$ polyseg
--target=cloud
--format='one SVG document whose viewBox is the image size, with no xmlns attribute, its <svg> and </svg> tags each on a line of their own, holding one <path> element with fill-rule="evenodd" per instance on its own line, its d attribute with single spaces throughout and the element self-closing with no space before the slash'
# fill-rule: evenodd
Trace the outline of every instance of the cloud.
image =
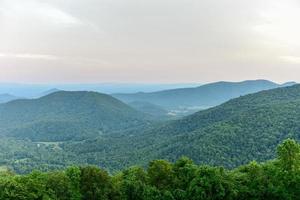
<svg viewBox="0 0 300 200">
<path fill-rule="evenodd" d="M 257 78 L 284 79 L 295 76 L 296 72 L 285 72 L 286 67 L 298 62 L 297 58 L 288 55 L 297 55 L 300 50 L 300 30 L 298 24 L 300 6 L 297 0 L 274 1 L 270 0 L 199 0 L 99 0 L 0 0 L 0 57 L 0 65 L 2 77 L 8 79 L 16 79 L 19 69 L 23 68 L 26 74 L 18 77 L 28 80 L 43 76 L 42 80 L 47 81 L 59 76 L 62 82 L 67 73 L 70 79 L 92 81 L 104 80 L 131 81 L 166 81 L 170 82 L 211 81 L 223 79 L 234 80 Z M 41 73 L 35 77 L 36 71 L 43 66 Z M 46 68 L 52 73 L 43 74 Z"/>
<path fill-rule="evenodd" d="M 52 23 L 55 24 L 78 25 L 82 23 L 79 19 L 60 9 L 53 6 L 45 1 L 29 0 L 24 1 L 18 0 L 3 0 L 2 4 L 0 4 L 5 9 L 1 9 L 2 17 L 9 18 L 6 20 L 12 20 L 21 21 L 32 20 L 32 22 L 42 21 L 42 22 L 50 24 Z"/>
<path fill-rule="evenodd" d="M 2 58 L 7 59 L 11 59 L 15 60 L 17 59 L 33 61 L 59 61 L 68 64 L 84 65 L 84 66 L 88 65 L 89 66 L 93 65 L 100 66 L 107 66 L 111 64 L 109 61 L 97 58 L 98 59 L 93 58 L 81 57 L 72 57 L 64 56 L 66 57 L 52 55 L 42 54 L 28 54 L 30 53 L 22 54 L 10 54 L 0 53 L 0 59 Z"/>
<path fill-rule="evenodd" d="M 288 48 L 296 46 L 300 47 L 299 33 L 300 35 L 300 28 L 297 24 L 299 23 L 300 15 L 300 11 L 299 13 L 300 7 L 299 2 L 294 0 L 289 0 L 287 1 L 270 1 L 268 7 L 260 12 L 260 16 L 262 17 L 262 22 L 255 27 L 256 31 L 260 33 L 265 36 L 265 39 L 273 43 L 274 46 L 279 46 L 284 47 L 284 46 Z"/>
<path fill-rule="evenodd" d="M 60 58 L 58 57 L 53 55 L 39 54 L 10 54 L 0 53 L 0 58 L 6 58 L 21 59 L 38 60 L 57 60 Z"/>
</svg>

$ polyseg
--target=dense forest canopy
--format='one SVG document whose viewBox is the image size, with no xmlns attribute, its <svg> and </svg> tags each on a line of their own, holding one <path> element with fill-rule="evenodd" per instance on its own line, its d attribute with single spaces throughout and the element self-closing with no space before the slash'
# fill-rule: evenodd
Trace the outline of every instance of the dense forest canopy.
<svg viewBox="0 0 300 200">
<path fill-rule="evenodd" d="M 209 164 L 215 166 L 224 166 L 227 168 L 233 168 L 247 163 L 252 160 L 263 161 L 275 158 L 275 147 L 286 138 L 300 139 L 299 131 L 300 129 L 300 85 L 296 85 L 291 87 L 279 88 L 265 91 L 240 97 L 229 101 L 219 106 L 207 110 L 201 111 L 181 119 L 149 127 L 127 132 L 117 136 L 116 135 L 92 140 L 89 140 L 74 144 L 70 143 L 65 143 L 63 148 L 74 152 L 83 159 L 88 157 L 90 159 L 95 158 L 93 164 L 101 163 L 105 167 L 113 166 L 120 169 L 126 166 L 137 164 L 146 165 L 150 160 L 157 159 L 167 159 L 171 161 L 175 161 L 182 156 L 187 156 L 194 160 L 197 164 Z M 104 159 L 107 155 L 112 159 Z"/>
<path fill-rule="evenodd" d="M 164 160 L 155 160 L 151 161 L 146 169 L 136 166 L 124 170 L 113 175 L 95 166 L 70 167 L 64 170 L 45 173 L 35 171 L 27 175 L 16 175 L 11 172 L 2 172 L 0 176 L 0 199 L 27 200 L 38 200 L 42 199 L 55 200 L 125 200 L 211 200 L 270 199 L 299 199 L 300 193 L 300 144 L 293 140 L 287 139 L 277 147 L 277 159 L 262 163 L 258 163 L 254 161 L 246 165 L 231 170 L 227 170 L 221 167 L 215 167 L 204 165 L 195 165 L 193 161 L 186 157 L 182 157 L 173 164 Z"/>
<path fill-rule="evenodd" d="M 82 91 L 76 92 L 58 91 L 37 99 L 22 99 L 9 102 L 4 104 L 0 104 L 0 135 L 9 136 L 24 139 L 30 139 L 31 141 L 52 142 L 74 140 L 82 140 L 88 138 L 95 137 L 107 132 L 111 132 L 125 129 L 140 125 L 147 122 L 147 118 L 145 114 L 139 112 L 122 102 L 108 95 L 99 93 Z"/>
<path fill-rule="evenodd" d="M 212 166 L 221 166 L 230 169 L 246 164 L 252 160 L 261 162 L 275 158 L 275 147 L 288 137 L 300 141 L 300 84 L 289 87 L 279 88 L 243 96 L 229 101 L 223 104 L 177 120 L 165 121 L 157 121 L 108 95 L 90 92 L 57 92 L 37 100 L 19 100 L 0 105 L 0 168 L 10 168 L 21 174 L 30 172 L 35 169 L 45 171 L 64 168 L 70 165 L 82 165 L 87 164 L 96 165 L 110 172 L 115 172 L 134 165 L 146 166 L 150 160 L 165 159 L 174 162 L 184 155 L 190 158 L 197 164 L 208 164 Z"/>
</svg>

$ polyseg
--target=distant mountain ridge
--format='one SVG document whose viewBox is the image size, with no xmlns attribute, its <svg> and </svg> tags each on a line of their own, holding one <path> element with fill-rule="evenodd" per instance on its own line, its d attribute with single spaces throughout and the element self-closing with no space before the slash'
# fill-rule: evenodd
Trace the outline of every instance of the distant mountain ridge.
<svg viewBox="0 0 300 200">
<path fill-rule="evenodd" d="M 140 91 L 149 92 L 177 88 L 196 87 L 202 84 L 196 83 L 187 83 L 167 84 L 159 83 L 155 84 L 139 83 L 101 83 L 89 84 L 85 83 L 63 84 L 29 84 L 7 83 L 0 83 L 0 94 L 5 93 L 9 93 L 16 96 L 20 96 L 26 98 L 35 98 L 41 95 L 44 91 L 50 90 L 53 88 L 58 88 L 65 91 L 91 91 L 108 94 L 115 93 L 131 93 Z"/>
<path fill-rule="evenodd" d="M 127 103 L 134 101 L 139 101 L 148 102 L 162 107 L 169 110 L 176 109 L 180 107 L 192 107 L 196 106 L 202 108 L 207 108 L 215 106 L 225 102 L 233 98 L 252 93 L 258 92 L 263 90 L 267 90 L 294 84 L 292 82 L 285 84 L 278 84 L 270 81 L 264 80 L 249 80 L 251 81 L 235 82 L 217 82 L 203 85 L 198 87 L 192 88 L 186 88 L 167 90 L 149 93 L 145 93 L 141 92 L 140 93 L 122 94 L 113 94 L 114 97 L 119 99 Z"/>
<path fill-rule="evenodd" d="M 15 96 L 14 95 L 6 94 L 5 94 L 0 94 L 0 104 L 3 103 L 4 103 L 20 98 Z"/>
<path fill-rule="evenodd" d="M 52 88 L 52 89 L 47 90 L 41 93 L 37 96 L 37 98 L 49 95 L 50 94 L 61 91 L 61 90 L 56 88 Z"/>
<path fill-rule="evenodd" d="M 6 135 L 22 138 L 28 138 L 34 141 L 59 141 L 76 139 L 78 140 L 113 131 L 129 128 L 133 126 L 137 126 L 145 122 L 145 115 L 137 111 L 120 101 L 108 95 L 94 92 L 69 92 L 61 91 L 52 93 L 38 99 L 16 100 L 0 105 L 0 131 Z"/>
</svg>

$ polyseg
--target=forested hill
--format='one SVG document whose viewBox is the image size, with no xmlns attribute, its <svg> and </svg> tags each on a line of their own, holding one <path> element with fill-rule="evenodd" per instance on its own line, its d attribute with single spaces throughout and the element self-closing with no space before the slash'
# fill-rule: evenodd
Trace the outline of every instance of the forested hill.
<svg viewBox="0 0 300 200">
<path fill-rule="evenodd" d="M 187 156 L 191 158 L 198 164 L 209 164 L 215 166 L 223 166 L 231 168 L 245 164 L 253 160 L 266 161 L 275 157 L 275 147 L 286 138 L 300 139 L 300 85 L 274 89 L 244 96 L 234 99 L 216 107 L 196 113 L 183 119 L 157 124 L 148 123 L 146 127 L 143 115 L 109 96 L 96 93 L 81 92 L 77 93 L 61 92 L 36 100 L 18 100 L 0 106 L 0 128 L 7 130 L 7 125 L 11 126 L 10 132 L 5 134 L 20 138 L 29 138 L 39 143 L 8 138 L 1 138 L 1 144 L 0 159 L 4 165 L 13 169 L 19 173 L 26 173 L 34 169 L 47 170 L 61 168 L 73 164 L 91 164 L 100 166 L 112 172 L 133 165 L 139 165 L 146 166 L 150 160 L 159 159 L 167 159 L 173 162 L 182 156 Z M 120 130 L 111 134 L 105 134 L 104 126 Z M 43 117 L 44 122 L 37 121 L 38 117 Z M 59 141 L 55 143 L 46 143 L 42 141 Z M 55 123 L 49 119 L 57 119 L 59 123 Z M 14 104 L 20 104 L 24 106 L 15 107 Z M 71 121 L 70 126 L 65 119 Z M 108 107 L 115 108 L 107 111 Z M 31 105 L 31 101 L 37 101 Z M 32 118 L 35 124 L 31 124 Z M 86 140 L 80 140 L 81 136 Z M 101 117 L 104 113 L 106 118 Z M 139 128 L 139 124 L 144 124 Z M 45 120 L 48 124 L 44 125 Z"/>
<path fill-rule="evenodd" d="M 284 87 L 260 92 L 239 97 L 231 100 L 225 103 L 215 107 L 202 111 L 196 113 L 170 123 L 163 128 L 171 129 L 170 134 L 178 133 L 189 132 L 196 130 L 200 128 L 205 127 L 217 122 L 228 121 L 229 119 L 242 117 L 248 115 L 261 109 L 267 112 L 276 108 L 282 106 L 281 111 L 286 111 L 290 106 L 294 106 L 298 109 L 298 104 L 300 101 L 300 84 L 294 86 Z M 281 116 L 275 115 L 270 115 L 270 117 L 277 118 Z M 260 122 L 259 118 L 255 118 L 253 115 L 253 120 Z M 294 112 L 290 113 L 286 112 L 286 114 L 292 115 L 296 113 Z"/>
<path fill-rule="evenodd" d="M 133 126 L 137 126 L 145 122 L 145 115 L 137 111 L 111 96 L 94 92 L 68 92 L 63 91 L 56 92 L 38 99 L 24 100 L 16 100 L 0 105 L 0 131 L 3 134 L 20 138 L 28 138 L 34 141 L 52 141 L 79 140 L 85 138 L 97 136 L 107 132 L 129 128 Z"/>
<path fill-rule="evenodd" d="M 231 100 L 221 105 L 192 115 L 151 130 L 145 131 L 143 135 L 139 135 L 136 141 L 145 141 L 140 150 L 153 158 L 165 158 L 174 160 L 183 155 L 193 158 L 196 162 L 231 167 L 239 166 L 253 160 L 257 160 L 261 161 L 271 159 L 275 156 L 273 149 L 283 140 L 288 137 L 300 140 L 300 85 L 296 85 L 290 87 L 280 88 L 248 95 Z"/>
<path fill-rule="evenodd" d="M 159 106 L 152 104 L 148 102 L 131 102 L 127 104 L 129 105 L 135 109 L 142 112 L 161 119 L 162 118 L 167 118 L 168 114 L 168 111 Z"/>
<path fill-rule="evenodd" d="M 174 161 L 182 156 L 187 156 L 193 159 L 197 163 L 202 163 L 214 165 L 223 166 L 230 168 L 242 165 L 252 160 L 263 161 L 274 158 L 275 154 L 274 150 L 277 145 L 288 137 L 300 140 L 300 85 L 290 86 L 292 87 L 279 88 L 248 95 L 231 100 L 219 106 L 203 111 L 194 114 L 179 120 L 171 121 L 159 126 L 128 133 L 119 138 L 110 138 L 93 140 L 74 145 L 69 144 L 64 147 L 70 151 L 75 151 L 78 156 L 91 159 L 94 155 L 101 154 L 92 162 L 99 163 L 108 168 L 113 165 L 113 169 L 132 164 L 141 164 L 145 165 L 150 159 L 167 159 Z M 108 155 L 111 159 L 102 159 Z"/>
<path fill-rule="evenodd" d="M 292 82 L 281 85 L 270 81 L 264 80 L 252 80 L 254 81 L 232 82 L 218 82 L 204 85 L 194 88 L 187 88 L 167 90 L 149 93 L 142 93 L 144 92 L 129 94 L 113 94 L 113 96 L 125 102 L 129 102 L 138 101 L 147 102 L 161 106 L 167 109 L 176 109 L 180 107 L 193 107 L 206 108 L 218 105 L 225 102 L 229 100 L 240 96 L 261 91 L 290 85 L 295 84 Z"/>
</svg>

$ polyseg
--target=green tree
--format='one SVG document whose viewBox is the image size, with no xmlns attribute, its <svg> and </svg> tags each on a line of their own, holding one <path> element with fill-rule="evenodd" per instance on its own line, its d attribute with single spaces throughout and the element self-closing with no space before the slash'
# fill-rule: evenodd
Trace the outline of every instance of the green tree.
<svg viewBox="0 0 300 200">
<path fill-rule="evenodd" d="M 123 171 L 122 178 L 122 183 L 121 187 L 122 195 L 125 199 L 132 200 L 140 200 L 144 199 L 145 192 L 147 180 L 148 180 L 147 173 L 142 168 L 138 167 L 132 167 L 128 169 Z"/>
<path fill-rule="evenodd" d="M 148 172 L 149 180 L 150 184 L 154 186 L 160 190 L 169 189 L 172 187 L 173 183 L 173 171 L 172 164 L 164 160 L 153 160 L 155 161 L 151 161 L 148 168 Z"/>
<path fill-rule="evenodd" d="M 278 157 L 282 169 L 288 172 L 294 171 L 300 169 L 300 146 L 296 141 L 291 139 L 288 139 L 283 142 L 283 143 L 279 145 L 277 149 Z"/>
<path fill-rule="evenodd" d="M 113 191 L 112 190 L 112 186 L 111 179 L 107 172 L 98 168 L 94 166 L 89 166 L 81 168 L 81 185 L 80 183 L 81 188 L 82 198 L 85 200 L 103 200 L 110 199 L 110 197 Z"/>
<path fill-rule="evenodd" d="M 207 166 L 203 166 L 198 169 L 197 175 L 191 182 L 188 191 L 188 199 L 193 200 L 217 200 L 232 199 L 235 195 L 233 184 L 233 181 L 223 168 L 216 168 Z"/>
<path fill-rule="evenodd" d="M 72 195 L 72 192 L 70 186 L 70 180 L 68 176 L 63 171 L 61 172 L 52 172 L 47 174 L 46 187 L 47 190 L 51 191 L 51 192 L 54 197 L 54 199 L 65 200 L 70 200 Z"/>
<path fill-rule="evenodd" d="M 79 167 L 73 166 L 68 168 L 67 167 L 66 174 L 70 181 L 70 189 L 71 193 L 70 200 L 80 200 L 81 198 L 80 187 L 81 175 L 81 171 Z"/>
</svg>

